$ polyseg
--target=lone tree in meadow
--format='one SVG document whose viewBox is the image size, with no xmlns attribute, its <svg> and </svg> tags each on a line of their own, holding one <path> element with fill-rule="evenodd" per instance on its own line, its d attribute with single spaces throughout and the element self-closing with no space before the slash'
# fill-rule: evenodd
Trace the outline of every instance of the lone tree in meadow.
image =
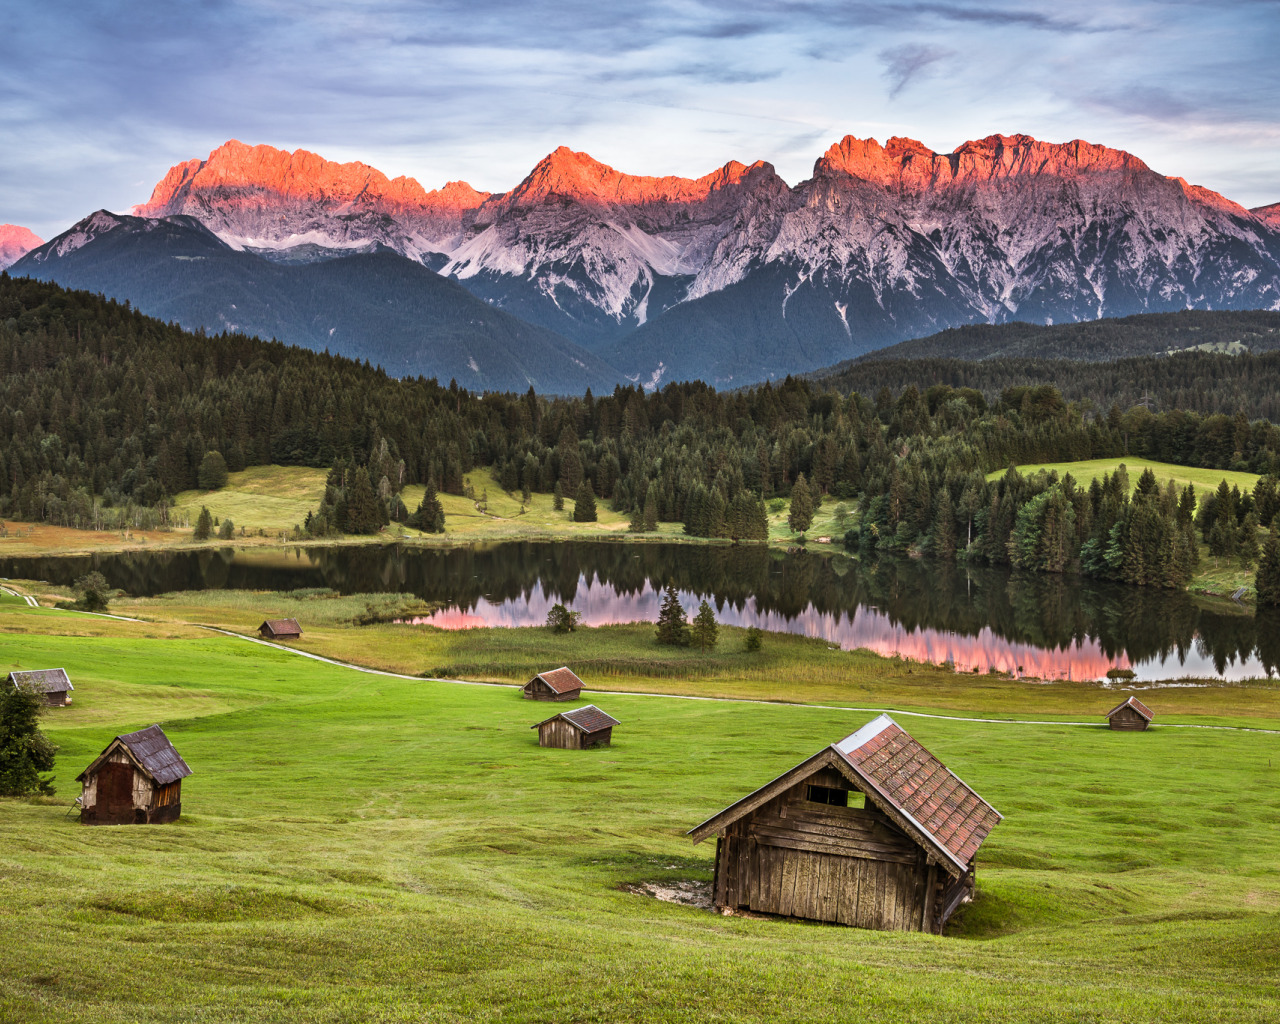
<svg viewBox="0 0 1280 1024">
<path fill-rule="evenodd" d="M 788 520 L 788 524 L 792 532 L 802 534 L 812 525 L 814 514 L 814 505 L 812 496 L 803 473 L 801 473 L 792 489 L 790 509 Z"/>
<path fill-rule="evenodd" d="M 77 604 L 84 610 L 94 612 L 105 612 L 109 604 L 111 589 L 104 575 L 97 571 L 92 571 L 76 579 L 72 586 L 78 597 Z"/>
<path fill-rule="evenodd" d="M 701 603 L 698 611 L 693 621 L 691 629 L 692 641 L 704 652 L 709 648 L 714 648 L 718 641 L 718 627 L 713 610 L 704 598 Z"/>
<path fill-rule="evenodd" d="M 747 652 L 758 652 L 762 649 L 763 641 L 764 631 L 758 627 L 752 626 L 747 629 L 745 638 L 744 647 Z"/>
<path fill-rule="evenodd" d="M 202 507 L 201 511 L 197 519 L 193 532 L 193 539 L 197 541 L 204 541 L 209 539 L 213 531 L 213 518 L 206 505 Z"/>
<path fill-rule="evenodd" d="M 199 487 L 203 490 L 215 490 L 220 489 L 226 485 L 228 478 L 228 468 L 224 458 L 220 452 L 210 451 L 203 457 L 197 473 Z"/>
<path fill-rule="evenodd" d="M 577 491 L 573 516 L 573 522 L 596 522 L 598 518 L 596 500 L 590 480 L 584 477 Z"/>
<path fill-rule="evenodd" d="M 443 533 L 445 528 L 445 516 L 442 504 L 437 496 L 434 480 L 428 480 L 422 499 L 416 511 L 407 519 L 406 523 L 409 527 L 428 533 Z"/>
<path fill-rule="evenodd" d="M 575 631 L 581 618 L 581 613 L 569 610 L 563 603 L 555 603 L 548 613 L 546 624 L 554 633 L 561 634 Z"/>
<path fill-rule="evenodd" d="M 41 773 L 53 771 L 57 748 L 38 728 L 39 717 L 47 705 L 45 695 L 19 685 L 0 683 L 0 796 L 20 796 L 36 793 L 51 795 L 54 791 L 49 778 L 41 778 Z"/>
<path fill-rule="evenodd" d="M 553 509 L 556 511 L 562 511 L 564 508 L 564 492 L 562 484 L 557 480 L 554 486 L 553 493 Z"/>
<path fill-rule="evenodd" d="M 688 623 L 675 586 L 673 582 L 669 582 L 665 590 L 665 595 L 659 614 L 657 625 L 657 642 L 662 645 L 675 646 L 688 646 L 690 640 Z"/>
</svg>

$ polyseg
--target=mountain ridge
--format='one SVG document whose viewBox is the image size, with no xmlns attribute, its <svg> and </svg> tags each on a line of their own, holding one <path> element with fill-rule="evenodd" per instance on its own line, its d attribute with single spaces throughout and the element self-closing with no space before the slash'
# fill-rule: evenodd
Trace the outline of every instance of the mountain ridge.
<svg viewBox="0 0 1280 1024">
<path fill-rule="evenodd" d="M 12 224 L 0 224 L 0 271 L 5 269 L 33 249 L 43 244 L 43 240 L 25 227 Z"/>
</svg>

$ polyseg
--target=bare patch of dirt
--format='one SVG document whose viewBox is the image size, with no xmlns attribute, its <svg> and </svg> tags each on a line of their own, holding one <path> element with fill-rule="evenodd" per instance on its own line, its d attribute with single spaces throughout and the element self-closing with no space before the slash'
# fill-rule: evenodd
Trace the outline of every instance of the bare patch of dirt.
<svg viewBox="0 0 1280 1024">
<path fill-rule="evenodd" d="M 642 882 L 625 884 L 621 887 L 623 891 L 681 905 L 711 910 L 713 899 L 711 882 L 687 880 L 671 880 L 659 882 Z"/>
</svg>

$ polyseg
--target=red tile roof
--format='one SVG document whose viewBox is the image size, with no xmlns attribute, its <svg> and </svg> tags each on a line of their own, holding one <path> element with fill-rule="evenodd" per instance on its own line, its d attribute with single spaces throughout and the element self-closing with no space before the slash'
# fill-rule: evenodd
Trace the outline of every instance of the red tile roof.
<svg viewBox="0 0 1280 1024">
<path fill-rule="evenodd" d="M 1152 720 L 1154 716 L 1151 710 L 1134 696 L 1131 696 L 1109 711 L 1106 716 L 1109 719 L 1126 707 L 1131 707 L 1148 721 Z"/>
<path fill-rule="evenodd" d="M 561 667 L 557 669 L 541 673 L 536 678 L 542 679 L 553 691 L 559 694 L 582 689 L 584 685 L 583 681 L 567 667 Z"/>
<path fill-rule="evenodd" d="M 835 750 L 895 809 L 902 813 L 962 866 L 967 865 L 1002 816 L 887 715 L 881 716 L 834 746 Z"/>
</svg>

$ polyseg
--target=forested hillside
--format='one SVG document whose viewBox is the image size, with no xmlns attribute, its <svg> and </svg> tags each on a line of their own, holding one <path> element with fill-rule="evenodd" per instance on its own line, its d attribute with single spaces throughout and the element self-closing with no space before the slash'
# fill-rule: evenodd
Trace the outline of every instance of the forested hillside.
<svg viewBox="0 0 1280 1024">
<path fill-rule="evenodd" d="M 161 517 L 169 495 L 196 486 L 205 455 L 219 451 L 230 470 L 266 463 L 332 466 L 341 460 L 369 467 L 374 486 L 386 475 L 460 494 L 465 471 L 491 465 L 505 489 L 576 494 L 585 479 L 599 499 L 624 513 L 650 504 L 659 521 L 684 522 L 690 533 L 728 537 L 734 500 L 790 496 L 803 475 L 807 492 L 860 503 L 877 545 L 1019 564 L 1010 546 L 1021 508 L 1058 486 L 1058 497 L 1039 500 L 1036 514 L 1059 515 L 1072 503 L 1077 535 L 1064 558 L 1027 559 L 1029 568 L 1077 568 L 1088 522 L 1105 513 L 1109 529 L 1130 514 L 1122 486 L 1091 495 L 1047 479 L 987 483 L 984 474 L 1015 464 L 1126 456 L 1269 475 L 1280 471 L 1280 426 L 1247 416 L 1120 408 L 1098 391 L 1090 408 L 1069 402 L 1053 386 L 1009 387 L 990 399 L 977 389 L 937 384 L 846 395 L 803 379 L 722 394 L 701 383 L 674 384 L 654 393 L 621 386 L 606 396 L 552 400 L 532 393 L 479 395 L 423 378 L 398 380 L 361 363 L 239 336 L 194 335 L 110 301 L 46 284 L 0 277 L 0 516 L 92 527 L 112 509 L 151 509 Z M 1252 498 L 1230 501 L 1231 530 L 1241 529 L 1251 511 L 1264 527 L 1275 511 Z M 1158 495 L 1144 512 L 1186 525 L 1187 512 L 1178 495 Z M 1222 369 L 1225 389 L 1239 389 L 1230 372 L 1246 362 L 1222 355 L 1204 365 Z M 1252 386 L 1264 388 L 1275 369 L 1263 369 Z M 1099 506 L 1086 517 L 1083 501 Z"/>
</svg>

